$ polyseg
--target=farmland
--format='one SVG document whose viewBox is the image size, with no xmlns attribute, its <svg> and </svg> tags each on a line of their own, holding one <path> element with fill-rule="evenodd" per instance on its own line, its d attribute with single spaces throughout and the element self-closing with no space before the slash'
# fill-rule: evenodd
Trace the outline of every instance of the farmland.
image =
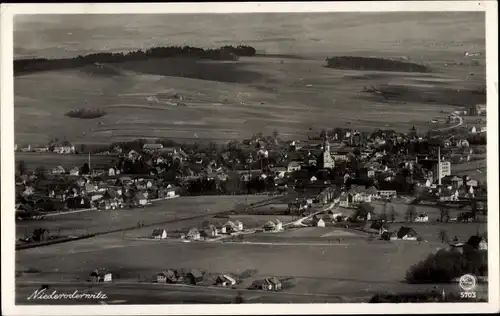
<svg viewBox="0 0 500 316">
<path fill-rule="evenodd" d="M 76 236 L 103 232 L 134 227 L 140 222 L 145 225 L 168 221 L 206 214 L 210 218 L 210 214 L 231 210 L 235 207 L 237 203 L 253 203 L 267 198 L 267 196 L 207 196 L 203 197 L 180 197 L 175 199 L 155 202 L 152 206 L 149 206 L 142 209 L 124 209 L 105 211 L 93 211 L 48 217 L 42 221 L 23 221 L 16 223 L 16 234 L 17 238 L 23 237 L 27 234 L 31 234 L 34 228 L 41 227 L 47 229 L 53 234 L 59 234 L 63 236 Z M 170 224 L 175 228 L 184 225 L 192 225 L 193 221 Z M 196 222 L 200 222 L 199 218 Z"/>
<path fill-rule="evenodd" d="M 81 154 L 63 155 L 52 153 L 40 153 L 18 152 L 15 155 L 16 162 L 23 161 L 27 170 L 34 171 L 36 168 L 41 166 L 47 170 L 49 170 L 58 166 L 61 166 L 68 170 L 74 167 L 81 167 L 85 163 L 87 163 L 89 158 L 88 155 Z M 107 168 L 118 158 L 114 156 L 95 155 L 91 157 L 91 162 L 94 168 Z"/>
<path fill-rule="evenodd" d="M 200 242 L 184 243 L 172 241 L 141 241 L 123 240 L 119 234 L 114 234 L 75 242 L 22 251 L 16 255 L 18 273 L 30 269 L 30 262 L 37 262 L 37 268 L 41 272 L 18 277 L 18 282 L 25 280 L 44 280 L 44 282 L 72 282 L 85 279 L 93 267 L 106 267 L 119 276 L 118 282 L 133 282 L 151 279 L 156 272 L 167 267 L 188 269 L 193 268 L 203 269 L 215 275 L 219 273 L 240 273 L 248 269 L 257 269 L 257 274 L 240 285 L 245 288 L 254 279 L 271 275 L 286 278 L 291 277 L 295 286 L 286 292 L 292 293 L 307 293 L 321 295 L 338 295 L 346 297 L 368 297 L 378 291 L 404 291 L 415 290 L 415 286 L 402 283 L 408 268 L 432 252 L 443 246 L 436 238 L 421 244 L 409 241 L 389 242 L 375 240 L 370 242 L 362 236 L 343 240 L 341 244 L 333 243 L 329 245 L 284 245 L 276 242 L 286 237 L 275 237 L 276 244 L 228 243 L 212 243 Z M 317 235 L 333 228 L 310 228 L 300 234 Z M 457 231 L 471 230 L 466 227 L 457 225 L 453 229 Z M 232 258 L 227 261 L 220 258 Z"/>
<path fill-rule="evenodd" d="M 298 39 L 282 39 L 293 47 L 288 51 L 274 45 L 272 40 L 247 41 L 262 54 L 255 57 L 242 58 L 236 62 L 202 62 L 184 59 L 161 59 L 113 64 L 110 74 L 103 74 L 89 67 L 23 75 L 15 77 L 15 120 L 16 142 L 20 144 L 42 144 L 55 137 L 63 136 L 74 143 L 101 143 L 138 138 L 165 137 L 187 141 L 206 139 L 220 142 L 247 137 L 257 132 L 269 133 L 276 128 L 284 138 L 304 138 L 310 131 L 333 126 L 371 130 L 382 126 L 405 131 L 414 124 L 421 131 L 431 127 L 430 118 L 440 117 L 456 108 L 457 102 L 466 102 L 453 90 L 459 87 L 462 95 L 485 85 L 484 57 L 471 59 L 463 55 L 465 49 L 484 50 L 484 37 L 473 35 L 470 30 L 483 24 L 480 16 L 455 14 L 448 17 L 450 24 L 441 24 L 439 14 L 409 14 L 405 20 L 382 15 L 366 15 L 356 22 L 341 14 L 335 20 L 320 14 L 301 17 L 315 30 L 313 38 L 318 38 L 325 29 L 330 31 L 322 40 L 314 40 L 301 29 Z M 416 73 L 329 69 L 325 67 L 325 58 L 339 54 L 363 57 L 399 58 L 403 56 L 411 62 L 426 65 L 433 73 Z M 419 100 L 406 96 L 396 97 L 391 100 L 365 95 L 361 92 L 365 86 L 387 86 L 424 89 L 440 103 Z M 34 52 L 28 35 L 21 28 L 15 44 L 17 55 L 63 56 L 48 42 Z M 401 45 L 396 34 L 387 32 L 388 28 L 411 29 L 413 21 L 426 20 L 422 27 L 431 27 L 433 36 L 412 34 L 405 44 Z M 68 111 L 85 108 L 106 111 L 106 115 L 98 119 L 81 119 L 64 116 Z M 380 29 L 387 38 L 379 43 L 365 36 L 344 38 L 340 29 L 348 26 L 350 34 L 366 34 L 367 24 L 372 29 Z M 181 40 L 185 43 L 191 36 L 194 42 L 211 47 L 226 43 L 231 39 L 199 38 L 194 32 L 184 31 Z M 143 23 L 156 25 L 152 29 L 167 32 L 162 26 L 161 18 L 155 18 Z M 137 47 L 124 47 L 113 35 L 114 49 L 126 51 Z M 90 48 L 80 49 L 72 44 L 68 54 L 88 53 Z M 154 45 L 162 36 L 148 33 L 147 38 L 154 39 L 142 45 Z M 267 33 L 270 21 L 264 14 L 260 31 Z M 287 21 L 283 16 L 275 15 L 272 20 L 273 27 Z M 451 34 L 461 34 L 457 42 L 448 43 Z M 223 29 L 228 20 L 210 22 Z M 172 34 L 169 38 L 173 43 L 181 39 Z M 462 31 L 457 31 L 456 26 L 469 25 Z M 290 52 L 301 58 L 286 57 Z M 345 40 L 333 40 L 339 36 Z M 243 21 L 250 16 L 242 16 Z"/>
</svg>

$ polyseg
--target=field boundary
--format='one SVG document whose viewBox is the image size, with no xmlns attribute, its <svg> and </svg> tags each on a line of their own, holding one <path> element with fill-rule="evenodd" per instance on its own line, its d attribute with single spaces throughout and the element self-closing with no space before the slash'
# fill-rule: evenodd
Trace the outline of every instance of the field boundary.
<svg viewBox="0 0 500 316">
<path fill-rule="evenodd" d="M 232 209 L 228 210 L 206 214 L 201 214 L 183 218 L 173 219 L 147 224 L 140 226 L 136 226 L 111 230 L 90 234 L 56 240 L 54 240 L 33 244 L 21 244 L 16 245 L 15 249 L 16 251 L 35 248 L 55 244 L 79 240 L 91 238 L 95 237 L 114 233 L 130 231 L 143 228 L 151 227 L 163 224 L 167 224 L 190 220 L 207 217 L 208 216 L 225 215 L 229 215 L 235 211 L 236 214 L 237 210 Z M 275 201 L 283 197 L 282 195 L 268 199 L 249 204 L 246 210 L 253 208 L 264 206 L 258 203 L 266 203 L 271 204 Z"/>
</svg>

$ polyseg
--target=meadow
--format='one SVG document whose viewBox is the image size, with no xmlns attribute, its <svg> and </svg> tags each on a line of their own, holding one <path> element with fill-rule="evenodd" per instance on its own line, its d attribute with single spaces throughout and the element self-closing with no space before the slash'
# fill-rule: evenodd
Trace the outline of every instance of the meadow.
<svg viewBox="0 0 500 316">
<path fill-rule="evenodd" d="M 58 166 L 61 166 L 68 171 L 72 168 L 77 167 L 79 168 L 89 161 L 89 156 L 85 154 L 62 155 L 54 153 L 40 153 L 16 152 L 15 157 L 16 163 L 23 161 L 27 170 L 35 171 L 37 167 L 42 167 L 46 170 L 49 170 Z M 99 169 L 99 168 L 106 169 L 117 160 L 117 156 L 95 155 L 91 155 L 91 163 L 93 167 Z"/>
<path fill-rule="evenodd" d="M 123 240 L 119 234 L 98 237 L 92 240 L 86 240 L 21 251 L 16 256 L 16 270 L 20 272 L 33 267 L 35 262 L 39 273 L 22 276 L 17 279 L 42 280 L 49 282 L 85 280 L 92 268 L 104 267 L 114 272 L 119 281 L 139 281 L 151 280 L 158 271 L 167 268 L 187 269 L 194 268 L 202 269 L 213 275 L 220 273 L 228 273 L 239 274 L 248 269 L 254 269 L 258 272 L 239 286 L 243 288 L 249 285 L 254 279 L 270 276 L 275 276 L 285 279 L 289 278 L 295 285 L 287 292 L 298 293 L 338 295 L 348 297 L 368 297 L 379 291 L 411 291 L 423 286 L 404 284 L 405 272 L 409 267 L 443 246 L 440 242 L 432 241 L 421 243 L 406 241 L 369 241 L 364 237 L 346 239 L 340 244 L 335 243 L 318 245 L 286 244 L 218 243 L 195 242 L 189 243 L 162 241 Z M 328 230 L 332 228 L 311 228 L 308 234 L 317 234 L 316 230 Z"/>
<path fill-rule="evenodd" d="M 65 57 L 60 54 L 90 53 L 104 41 L 110 50 L 124 51 L 161 44 L 164 33 L 169 33 L 169 41 L 173 44 L 180 40 L 204 47 L 220 46 L 236 39 L 241 43 L 254 46 L 260 56 L 243 58 L 236 62 L 213 62 L 179 59 L 159 59 L 108 65 L 113 71 L 103 72 L 90 66 L 79 68 L 15 76 L 15 121 L 16 143 L 43 143 L 54 137 L 65 137 L 72 142 L 101 143 L 138 138 L 168 137 L 181 141 L 210 140 L 221 142 L 250 136 L 257 132 L 270 133 L 276 128 L 285 139 L 304 138 L 311 130 L 336 127 L 349 127 L 366 130 L 383 127 L 406 131 L 414 125 L 423 132 L 431 127 L 430 118 L 443 117 L 444 113 L 456 109 L 464 95 L 485 85 L 484 55 L 477 58 L 464 57 L 464 50 L 484 51 L 484 34 L 475 32 L 485 23 L 478 15 L 451 14 L 445 17 L 435 14 L 407 14 L 403 19 L 396 15 L 365 14 L 361 19 L 339 14 L 333 19 L 327 15 L 242 15 L 238 20 L 238 29 L 224 37 L 209 29 L 202 38 L 192 29 L 177 33 L 162 27 L 165 17 L 137 18 L 152 28 L 131 31 L 124 37 L 105 33 L 102 38 L 93 38 L 84 49 L 55 29 L 49 29 L 61 41 L 68 41 L 68 48 L 64 53 L 50 40 L 42 44 L 26 32 L 29 25 L 43 29 L 41 22 L 33 21 L 18 29 L 15 40 L 16 56 Z M 432 73 L 415 73 L 330 69 L 325 67 L 325 59 L 334 55 L 402 59 L 429 67 Z M 432 96 L 426 99 L 403 96 L 387 100 L 362 94 L 363 88 L 374 85 L 419 91 Z M 106 111 L 106 115 L 97 119 L 81 119 L 64 116 L 68 111 L 85 108 Z M 216 18 L 207 15 L 199 20 L 211 20 L 214 29 L 225 29 L 234 22 L 234 17 Z M 412 29 L 416 20 L 427 32 L 409 32 L 405 41 L 400 40 L 400 31 Z M 64 32 L 78 27 L 71 18 L 56 17 L 68 25 Z M 241 27 L 242 23 L 253 22 L 258 18 L 263 23 L 255 28 Z M 384 37 L 375 39 L 367 37 L 368 31 L 378 30 Z M 129 47 L 131 37 L 142 43 L 140 47 Z M 107 22 L 97 21 L 94 27 L 110 21 L 119 17 L 111 17 Z M 73 30 L 85 36 L 89 30 Z M 292 28 L 296 37 L 285 36 Z M 457 26 L 468 25 L 461 32 Z M 106 41 L 106 36 L 112 37 L 114 41 Z M 171 21 L 180 18 L 172 15 Z M 261 34 L 281 34 L 275 36 Z"/>
<path fill-rule="evenodd" d="M 136 227 L 139 221 L 145 225 L 152 225 L 158 223 L 159 227 L 169 228 L 174 229 L 187 227 L 188 229 L 194 222 L 198 223 L 204 219 L 190 220 L 162 225 L 161 222 L 166 222 L 206 214 L 207 218 L 211 218 L 212 214 L 220 212 L 233 210 L 238 203 L 252 203 L 260 201 L 268 197 L 262 195 L 258 196 L 212 196 L 190 197 L 181 197 L 174 199 L 155 202 L 153 205 L 140 209 L 123 209 L 104 211 L 93 211 L 61 215 L 57 216 L 49 216 L 40 221 L 24 221 L 16 222 L 16 237 L 20 238 L 32 233 L 34 229 L 39 227 L 48 229 L 52 235 L 72 236 L 76 236 L 99 233 L 121 229 Z M 152 227 L 147 230 L 151 233 Z"/>
</svg>

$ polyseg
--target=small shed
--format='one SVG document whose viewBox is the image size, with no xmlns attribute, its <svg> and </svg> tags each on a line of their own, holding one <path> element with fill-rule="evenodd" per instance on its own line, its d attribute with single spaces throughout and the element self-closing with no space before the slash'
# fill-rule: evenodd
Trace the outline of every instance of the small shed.
<svg viewBox="0 0 500 316">
<path fill-rule="evenodd" d="M 166 239 L 167 237 L 167 231 L 164 229 L 154 229 L 152 233 L 152 238 L 155 239 Z"/>
<path fill-rule="evenodd" d="M 189 284 L 196 285 L 202 283 L 204 278 L 203 274 L 200 270 L 196 269 L 192 269 L 187 273 L 185 278 Z"/>
<path fill-rule="evenodd" d="M 414 228 L 402 226 L 398 231 L 397 233 L 397 237 L 398 239 L 409 240 L 416 240 L 418 236 L 417 232 L 413 229 Z"/>
<path fill-rule="evenodd" d="M 161 272 L 157 274 L 157 283 L 174 283 L 177 281 L 176 272 L 170 269 L 168 269 L 166 270 Z"/>
<path fill-rule="evenodd" d="M 90 274 L 90 278 L 91 282 L 97 283 L 102 282 L 111 282 L 112 280 L 112 276 L 111 272 L 104 270 L 100 269 L 96 269 Z"/>
</svg>

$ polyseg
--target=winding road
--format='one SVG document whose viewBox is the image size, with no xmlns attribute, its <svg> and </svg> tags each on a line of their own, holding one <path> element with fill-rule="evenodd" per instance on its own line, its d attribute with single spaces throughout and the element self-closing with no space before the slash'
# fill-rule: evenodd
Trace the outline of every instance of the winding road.
<svg viewBox="0 0 500 316">
<path fill-rule="evenodd" d="M 444 131 L 453 129 L 458 127 L 462 125 L 463 125 L 464 122 L 462 117 L 457 115 L 454 113 L 452 113 L 453 116 L 458 118 L 459 122 L 457 124 L 447 127 L 436 129 L 433 130 L 436 131 Z"/>
</svg>

